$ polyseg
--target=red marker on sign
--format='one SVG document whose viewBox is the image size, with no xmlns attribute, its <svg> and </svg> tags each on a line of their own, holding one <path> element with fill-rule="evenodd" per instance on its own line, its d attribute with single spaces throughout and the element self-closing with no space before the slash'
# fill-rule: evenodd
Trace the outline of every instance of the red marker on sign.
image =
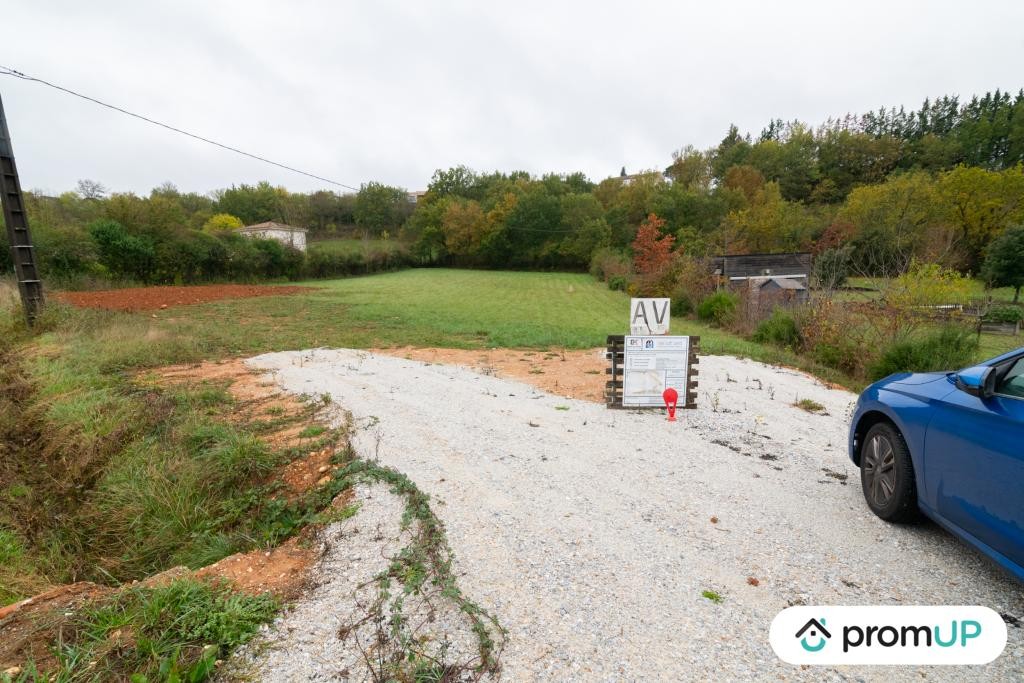
<svg viewBox="0 0 1024 683">
<path fill-rule="evenodd" d="M 676 421 L 675 413 L 676 411 L 676 406 L 678 398 L 678 392 L 673 388 L 667 388 L 663 393 L 663 399 L 668 409 L 668 421 Z"/>
</svg>

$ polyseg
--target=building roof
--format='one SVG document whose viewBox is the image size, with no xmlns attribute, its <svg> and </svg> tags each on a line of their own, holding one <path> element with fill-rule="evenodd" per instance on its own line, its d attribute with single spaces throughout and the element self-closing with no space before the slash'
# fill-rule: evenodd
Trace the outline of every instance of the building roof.
<svg viewBox="0 0 1024 683">
<path fill-rule="evenodd" d="M 770 282 L 774 282 L 780 289 L 793 290 L 805 290 L 806 288 L 803 284 L 796 280 L 782 277 L 769 277 L 759 284 L 758 287 L 762 287 Z"/>
<path fill-rule="evenodd" d="M 805 277 L 811 272 L 813 256 L 809 253 L 777 253 L 775 254 L 747 254 L 716 256 L 711 259 L 712 266 L 718 273 L 731 279 L 744 279 L 754 277 Z"/>
<path fill-rule="evenodd" d="M 279 230 L 291 232 L 307 232 L 306 228 L 292 226 L 271 221 L 269 221 L 243 227 L 238 231 L 242 232 L 252 232 L 270 230 Z"/>
</svg>

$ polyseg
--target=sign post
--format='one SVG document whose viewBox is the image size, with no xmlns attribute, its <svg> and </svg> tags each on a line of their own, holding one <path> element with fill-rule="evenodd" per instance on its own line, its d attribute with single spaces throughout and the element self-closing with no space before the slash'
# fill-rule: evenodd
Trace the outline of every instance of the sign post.
<svg viewBox="0 0 1024 683">
<path fill-rule="evenodd" d="M 607 372 L 611 377 L 606 383 L 606 400 L 608 408 L 670 408 L 670 421 L 674 421 L 676 404 L 682 399 L 682 408 L 696 408 L 697 370 L 700 336 L 669 336 L 670 314 L 670 300 L 666 298 L 632 298 L 630 304 L 630 335 L 608 335 L 606 358 L 612 362 Z M 674 395 L 670 406 L 668 399 Z"/>
<path fill-rule="evenodd" d="M 635 335 L 665 335 L 669 333 L 670 319 L 670 298 L 631 298 L 630 307 L 630 334 Z"/>
</svg>

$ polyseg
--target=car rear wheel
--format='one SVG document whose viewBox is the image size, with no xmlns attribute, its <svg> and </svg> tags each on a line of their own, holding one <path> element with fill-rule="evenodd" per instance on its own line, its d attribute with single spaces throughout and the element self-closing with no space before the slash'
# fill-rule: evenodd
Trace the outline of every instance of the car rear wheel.
<svg viewBox="0 0 1024 683">
<path fill-rule="evenodd" d="M 913 465 L 908 448 L 901 434 L 892 424 L 883 422 L 873 426 L 865 437 L 861 452 L 861 480 L 863 492 L 869 508 L 879 517 L 890 522 L 911 522 L 919 517 Z"/>
</svg>

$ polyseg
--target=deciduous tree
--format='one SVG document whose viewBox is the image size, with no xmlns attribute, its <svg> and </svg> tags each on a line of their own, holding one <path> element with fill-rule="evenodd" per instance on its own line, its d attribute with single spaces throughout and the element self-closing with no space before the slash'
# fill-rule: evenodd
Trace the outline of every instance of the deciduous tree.
<svg viewBox="0 0 1024 683">
<path fill-rule="evenodd" d="M 1014 302 L 1019 302 L 1021 289 L 1024 285 L 1024 225 L 1017 225 L 1008 229 L 990 243 L 983 267 L 982 274 L 991 285 L 999 287 L 1013 287 L 1015 291 Z"/>
</svg>

